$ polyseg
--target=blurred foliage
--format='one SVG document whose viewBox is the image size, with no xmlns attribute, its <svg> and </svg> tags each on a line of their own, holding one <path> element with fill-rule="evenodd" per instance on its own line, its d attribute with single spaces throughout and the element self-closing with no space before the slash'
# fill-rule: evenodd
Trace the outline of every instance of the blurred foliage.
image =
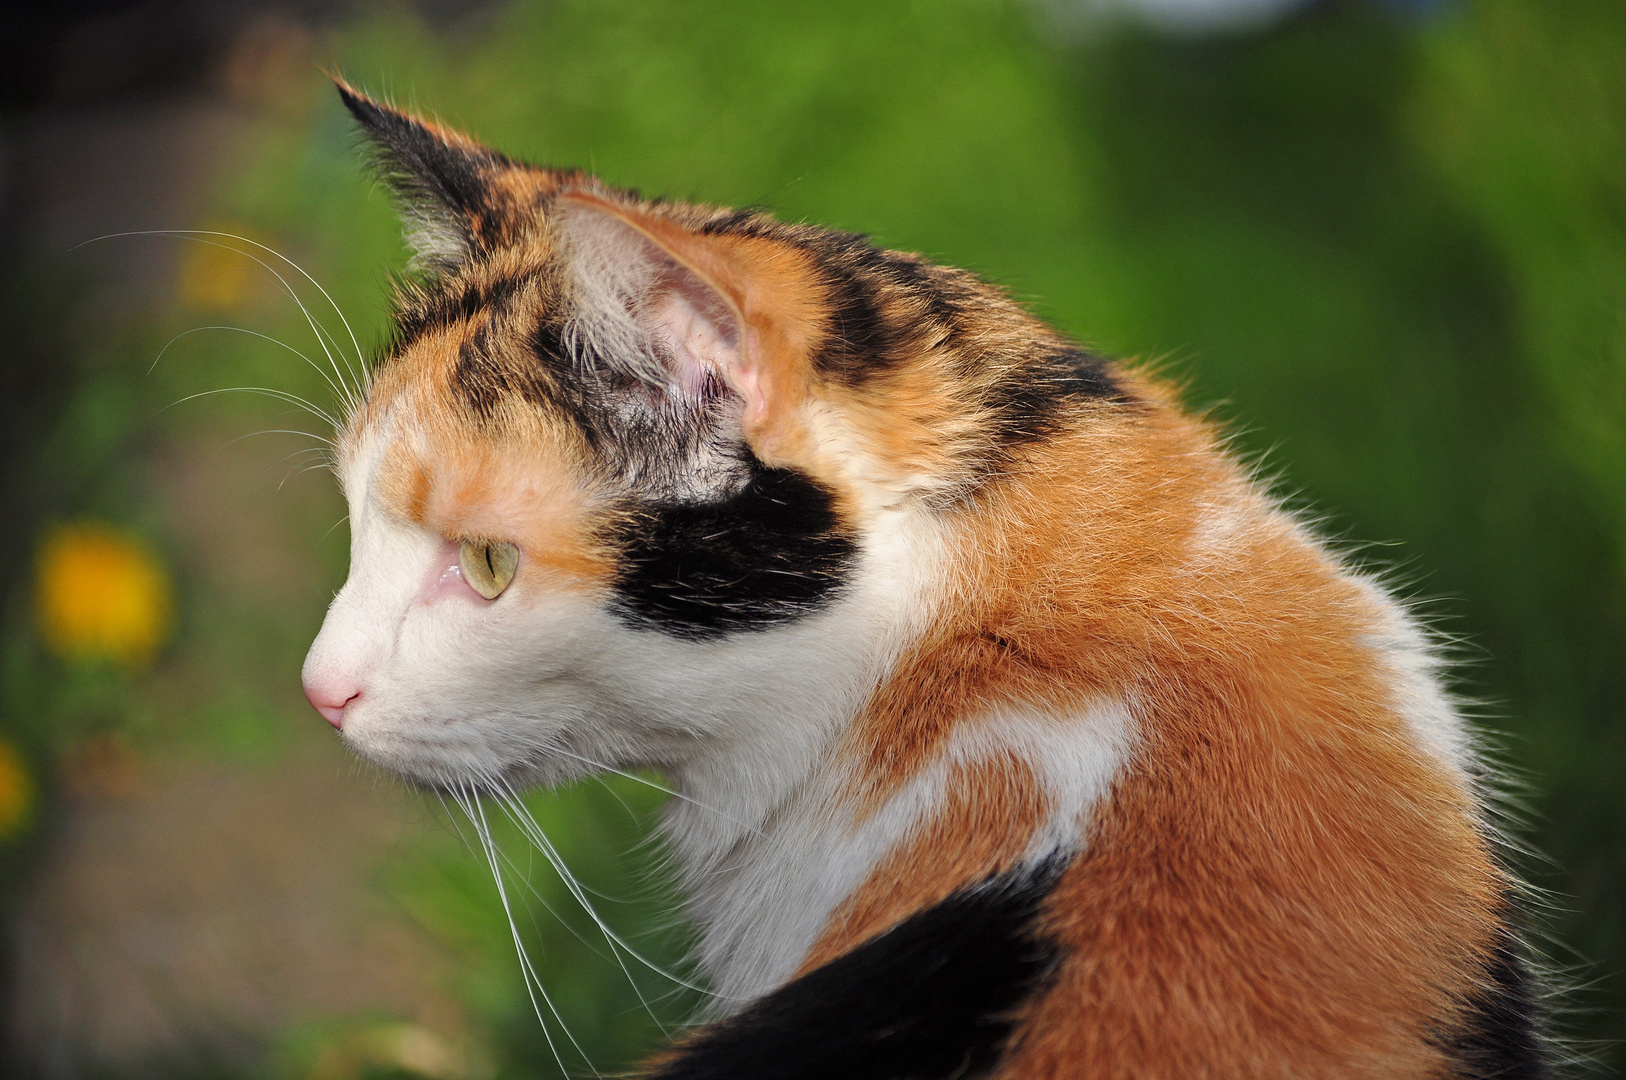
<svg viewBox="0 0 1626 1080">
<path fill-rule="evenodd" d="M 1188 384 L 1188 400 L 1232 424 L 1237 444 L 1330 532 L 1394 575 L 1462 652 L 1461 679 L 1533 789 L 1534 843 L 1554 859 L 1525 868 L 1555 895 L 1550 927 L 1593 988 L 1571 1026 L 1590 1041 L 1626 1038 L 1626 477 L 1626 5 L 1478 0 L 1404 18 L 1404 5 L 1323 4 L 1279 27 L 1244 36 L 1171 40 L 1119 25 L 1068 37 L 1037 8 L 985 0 L 688 5 L 539 0 L 496 7 L 448 31 L 396 10 L 359 20 L 321 48 L 347 77 L 534 161 L 579 166 L 655 194 L 769 208 L 979 270 L 1102 351 L 1149 360 Z M 31 623 L 12 602 L 0 665 L 5 729 L 39 769 L 112 735 L 154 752 L 259 759 L 277 754 L 284 725 L 301 721 L 294 672 L 319 620 L 322 589 L 236 588 L 191 552 L 187 521 L 150 502 L 145 464 L 205 433 L 297 424 L 230 394 L 152 415 L 168 403 L 228 386 L 260 386 L 332 407 L 358 356 L 334 308 L 349 316 L 364 355 L 385 333 L 386 270 L 406 261 L 386 195 L 361 172 L 350 123 L 320 78 L 281 82 L 221 181 L 208 229 L 271 245 L 323 284 L 332 303 L 292 266 L 247 242 L 197 235 L 180 266 L 173 309 L 135 319 L 126 310 L 57 321 L 27 354 L 70 357 L 60 421 L 39 437 L 31 480 L 8 495 L 36 520 L 91 514 L 122 522 L 175 567 L 177 641 L 151 670 L 77 666 L 42 654 Z M 420 925 L 463 956 L 456 994 L 473 1020 L 462 1037 L 391 1018 L 298 1027 L 268 1066 L 280 1076 L 549 1075 L 559 1023 L 537 1024 L 489 872 L 457 838 L 430 830 L 418 853 L 390 865 L 382 886 Z M 549 993 L 581 1047 L 560 1046 L 570 1069 L 630 1061 L 695 999 L 605 947 L 556 875 L 510 870 L 536 884 L 518 918 Z M 650 852 L 627 858 L 659 796 L 620 779 L 530 799 L 531 810 L 589 886 L 630 901 L 601 906 L 662 965 L 682 956 Z M 343 542 L 326 542 L 305 570 L 327 588 L 343 579 Z M 5 300 L 15 310 L 52 310 L 44 287 Z M 291 511 L 330 521 L 342 512 L 330 495 Z M 511 856 L 531 848 L 509 822 L 495 823 Z M 217 320 L 286 343 L 227 330 L 170 337 Z M 288 298 L 291 287 L 325 329 L 317 334 Z"/>
</svg>

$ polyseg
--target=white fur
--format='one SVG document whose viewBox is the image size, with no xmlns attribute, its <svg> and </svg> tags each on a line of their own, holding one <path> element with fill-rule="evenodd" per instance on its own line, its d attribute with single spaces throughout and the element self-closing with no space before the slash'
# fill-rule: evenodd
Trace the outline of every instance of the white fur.
<svg viewBox="0 0 1626 1080">
<path fill-rule="evenodd" d="M 1443 672 L 1447 665 L 1436 644 L 1408 611 L 1371 577 L 1356 577 L 1380 617 L 1379 627 L 1362 642 L 1378 654 L 1391 675 L 1392 705 L 1407 721 L 1411 732 L 1425 750 L 1465 780 L 1477 758 L 1472 732 L 1447 688 Z"/>
<path fill-rule="evenodd" d="M 1121 700 L 1101 701 L 1078 716 L 1059 717 L 1026 709 L 1008 708 L 981 723 L 958 730 L 948 752 L 955 761 L 974 761 L 1009 753 L 1030 765 L 1048 802 L 1049 813 L 1029 845 L 1028 859 L 1039 860 L 1054 852 L 1081 849 L 1087 829 L 1087 814 L 1107 792 L 1126 764 L 1137 741 L 1138 729 L 1132 704 Z"/>
<path fill-rule="evenodd" d="M 446 542 L 390 515 L 376 502 L 371 474 L 383 452 L 384 436 L 375 435 L 342 468 L 352 520 L 352 569 L 306 662 L 311 681 L 339 669 L 356 682 L 362 696 L 345 712 L 344 736 L 358 751 L 411 778 L 431 783 L 485 776 L 553 782 L 584 771 L 547 754 L 559 748 L 620 768 L 654 766 L 681 775 L 720 753 L 761 756 L 758 785 L 772 789 L 772 773 L 786 767 L 805 773 L 811 731 L 826 732 L 868 694 L 923 601 L 921 575 L 902 566 L 882 534 L 866 547 L 851 585 L 832 608 L 783 627 L 701 643 L 628 626 L 606 609 L 600 597 L 567 583 L 532 583 L 489 602 L 426 595 Z"/>
<path fill-rule="evenodd" d="M 438 207 L 418 207 L 409 205 L 403 209 L 404 240 L 413 254 L 413 267 L 418 268 L 435 268 L 456 266 L 468 258 L 469 246 L 466 232 Z"/>
<path fill-rule="evenodd" d="M 700 879 L 723 862 L 731 848 L 792 805 L 834 740 L 930 611 L 938 565 L 935 542 L 908 513 L 897 511 L 871 527 L 850 585 L 828 610 L 778 628 L 698 643 L 628 626 L 605 609 L 600 596 L 566 585 L 512 589 L 491 603 L 460 594 L 436 595 L 433 586 L 447 559 L 445 540 L 392 517 L 378 503 L 372 478 L 389 439 L 401 436 L 386 418 L 340 465 L 353 523 L 351 570 L 306 661 L 307 682 L 348 680 L 361 694 L 345 711 L 343 737 L 358 753 L 410 779 L 441 786 L 501 779 L 516 783 L 555 782 L 591 771 L 581 758 L 619 769 L 651 767 L 662 769 L 693 802 L 676 802 L 670 831 L 679 857 Z"/>
</svg>

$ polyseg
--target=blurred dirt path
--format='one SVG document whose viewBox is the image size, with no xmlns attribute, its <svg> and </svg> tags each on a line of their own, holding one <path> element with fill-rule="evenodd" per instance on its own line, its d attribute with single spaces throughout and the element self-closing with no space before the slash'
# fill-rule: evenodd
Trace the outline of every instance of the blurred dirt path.
<svg viewBox="0 0 1626 1080">
<path fill-rule="evenodd" d="M 283 765 L 270 769 L 198 763 L 131 777 L 117 760 L 94 765 L 89 791 L 70 797 L 53 831 L 44 865 L 14 924 L 16 994 L 11 1021 L 17 1044 L 48 1076 L 206 1066 L 251 1067 L 266 1040 L 291 1024 L 381 1014 L 408 1017 L 457 1010 L 439 991 L 447 960 L 440 949 L 378 890 L 373 873 L 398 839 L 420 830 L 424 813 L 412 800 L 361 777 L 340 748 L 313 723 Z"/>
</svg>

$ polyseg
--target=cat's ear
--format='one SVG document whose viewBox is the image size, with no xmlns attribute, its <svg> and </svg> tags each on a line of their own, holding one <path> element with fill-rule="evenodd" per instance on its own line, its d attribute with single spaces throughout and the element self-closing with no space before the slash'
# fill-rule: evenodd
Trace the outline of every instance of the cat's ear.
<svg viewBox="0 0 1626 1080">
<path fill-rule="evenodd" d="M 558 185 L 554 173 L 518 163 L 450 129 L 375 101 L 335 77 L 337 92 L 370 141 L 378 169 L 397 197 L 407 226 L 407 239 L 422 263 L 439 270 L 453 267 L 470 257 L 514 240 L 534 215 L 532 209 L 538 200 Z"/>
<path fill-rule="evenodd" d="M 592 191 L 567 188 L 557 201 L 566 218 L 582 313 L 598 322 L 586 334 L 600 339 L 598 352 L 606 357 L 635 357 L 638 350 L 617 337 L 617 322 L 628 317 L 662 346 L 663 378 L 686 389 L 702 387 L 708 378 L 720 378 L 743 400 L 743 434 L 766 459 L 809 392 L 811 346 L 820 336 L 823 320 L 815 274 L 802 251 L 765 237 L 690 227 L 659 209 Z"/>
</svg>

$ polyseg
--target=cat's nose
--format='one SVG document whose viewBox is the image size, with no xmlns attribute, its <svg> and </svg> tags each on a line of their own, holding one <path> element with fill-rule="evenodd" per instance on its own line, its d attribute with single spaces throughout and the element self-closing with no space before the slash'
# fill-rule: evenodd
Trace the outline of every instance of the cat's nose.
<svg viewBox="0 0 1626 1080">
<path fill-rule="evenodd" d="M 360 691 L 347 682 L 325 679 L 307 679 L 303 685 L 305 695 L 315 709 L 336 729 L 342 729 L 345 709 L 360 697 Z"/>
</svg>

